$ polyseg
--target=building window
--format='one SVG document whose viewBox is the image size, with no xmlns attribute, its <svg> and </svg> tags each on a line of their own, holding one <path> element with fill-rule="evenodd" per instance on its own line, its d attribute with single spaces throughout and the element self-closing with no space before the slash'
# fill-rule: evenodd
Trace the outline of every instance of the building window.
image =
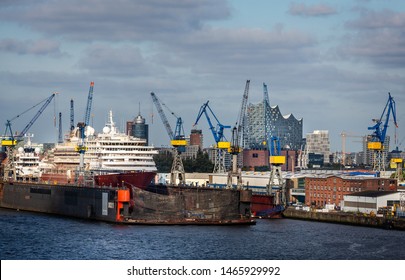
<svg viewBox="0 0 405 280">
<path fill-rule="evenodd" d="M 257 153 L 253 153 L 252 156 L 254 158 L 258 158 L 258 154 Z"/>
</svg>

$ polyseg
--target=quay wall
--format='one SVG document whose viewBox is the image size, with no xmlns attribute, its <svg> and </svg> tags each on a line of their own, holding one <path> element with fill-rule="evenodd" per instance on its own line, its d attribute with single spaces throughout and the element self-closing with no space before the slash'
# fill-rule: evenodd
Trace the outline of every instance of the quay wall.
<svg viewBox="0 0 405 280">
<path fill-rule="evenodd" d="M 321 212 L 298 210 L 294 208 L 288 207 L 283 214 L 284 218 L 299 219 L 322 222 L 338 223 L 350 225 L 373 227 L 380 228 L 401 230 L 405 230 L 405 218 L 387 217 L 378 217 L 366 216 L 362 214 L 349 213 L 337 212 Z"/>
</svg>

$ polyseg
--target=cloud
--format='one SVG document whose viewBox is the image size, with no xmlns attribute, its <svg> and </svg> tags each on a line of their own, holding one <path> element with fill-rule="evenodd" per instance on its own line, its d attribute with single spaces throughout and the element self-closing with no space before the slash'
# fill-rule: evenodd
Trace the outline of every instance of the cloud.
<svg viewBox="0 0 405 280">
<path fill-rule="evenodd" d="M 123 0 L 111 1 L 107 0 L 95 1 L 69 0 L 65 1 L 43 0 L 25 6 L 17 5 L 0 10 L 0 18 L 5 21 L 17 22 L 34 30 L 50 36 L 59 36 L 73 40 L 102 40 L 106 41 L 125 40 L 157 40 L 161 37 L 167 38 L 193 30 L 197 30 L 202 26 L 204 21 L 223 19 L 229 17 L 230 12 L 226 2 L 215 0 L 186 1 L 147 0 L 141 1 Z"/>
<path fill-rule="evenodd" d="M 77 65 L 82 69 L 86 69 L 93 75 L 112 77 L 127 77 L 142 76 L 150 74 L 149 69 L 139 49 L 132 46 L 126 46 L 114 47 L 110 45 L 97 44 L 89 47 L 85 50 L 85 55 Z"/>
<path fill-rule="evenodd" d="M 237 29 L 215 28 L 205 28 L 199 31 L 188 34 L 175 42 L 167 42 L 165 46 L 165 51 L 160 51 L 169 55 L 159 57 L 160 61 L 168 64 L 173 63 L 177 66 L 189 67 L 194 73 L 213 75 L 221 74 L 230 75 L 239 73 L 243 75 L 247 72 L 255 73 L 260 71 L 259 68 L 271 65 L 309 62 L 312 62 L 317 59 L 317 53 L 313 50 L 317 43 L 316 39 L 308 33 L 297 30 L 288 30 L 280 26 L 276 26 L 273 30 L 269 31 L 261 29 L 253 29 L 243 28 Z"/>
<path fill-rule="evenodd" d="M 337 13 L 336 9 L 328 5 L 324 4 L 320 4 L 307 6 L 307 5 L 300 3 L 292 3 L 289 8 L 288 13 L 295 16 L 314 17 L 326 16 L 333 15 Z"/>
<path fill-rule="evenodd" d="M 20 54 L 44 55 L 56 55 L 58 56 L 62 54 L 60 50 L 60 43 L 52 40 L 47 39 L 31 40 L 18 40 L 9 38 L 0 40 L 0 51 L 3 51 Z"/>
<path fill-rule="evenodd" d="M 344 43 L 338 48 L 338 52 L 342 57 L 346 59 L 367 61 L 379 66 L 387 66 L 397 68 L 405 68 L 405 13 L 391 11 L 387 10 L 377 12 L 369 11 L 362 12 L 357 20 L 347 22 L 345 26 L 349 32 L 344 39 Z"/>
</svg>

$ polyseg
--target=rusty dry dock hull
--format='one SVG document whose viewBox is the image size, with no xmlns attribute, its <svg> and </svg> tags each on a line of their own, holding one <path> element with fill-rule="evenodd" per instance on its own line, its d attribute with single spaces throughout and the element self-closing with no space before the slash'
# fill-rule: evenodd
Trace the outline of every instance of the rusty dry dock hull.
<svg viewBox="0 0 405 280">
<path fill-rule="evenodd" d="M 3 182 L 0 187 L 0 207 L 52 214 L 110 222 L 126 224 L 159 225 L 250 225 L 255 223 L 250 217 L 250 199 L 251 195 L 250 191 L 223 190 L 204 188 L 178 187 L 166 186 L 150 187 L 145 190 L 134 187 L 123 189 L 108 187 L 91 187 L 68 185 L 56 185 L 36 183 L 11 183 Z"/>
</svg>

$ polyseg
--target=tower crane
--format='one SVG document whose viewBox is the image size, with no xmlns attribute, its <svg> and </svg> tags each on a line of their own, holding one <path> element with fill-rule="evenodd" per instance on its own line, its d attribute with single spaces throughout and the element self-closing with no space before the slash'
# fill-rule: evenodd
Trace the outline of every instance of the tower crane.
<svg viewBox="0 0 405 280">
<path fill-rule="evenodd" d="M 385 162 L 384 143 L 387 131 L 389 119 L 392 113 L 393 120 L 396 127 L 398 126 L 396 119 L 396 111 L 395 102 L 390 93 L 388 93 L 388 100 L 381 115 L 380 119 L 373 119 L 375 125 L 367 128 L 374 131 L 369 137 L 369 141 L 367 146 L 369 150 L 373 151 L 373 170 L 378 172 L 385 171 Z M 385 114 L 385 120 L 383 119 Z"/>
<path fill-rule="evenodd" d="M 231 128 L 231 126 L 221 124 L 220 122 L 212 110 L 209 105 L 209 101 L 208 101 L 202 105 L 199 112 L 196 120 L 193 126 L 196 126 L 202 115 L 205 114 L 208 124 L 213 136 L 216 143 L 215 151 L 216 151 L 215 157 L 214 168 L 213 173 L 223 173 L 226 171 L 225 166 L 224 150 L 230 149 L 231 145 L 224 136 L 224 129 Z M 210 112 L 217 122 L 216 128 L 212 123 L 208 112 Z"/>
<path fill-rule="evenodd" d="M 240 109 L 237 121 L 235 125 L 232 130 L 232 136 L 231 145 L 228 151 L 232 156 L 232 169 L 228 173 L 227 187 L 230 188 L 232 187 L 233 176 L 237 178 L 237 189 L 242 189 L 242 180 L 241 171 L 237 164 L 238 162 L 238 154 L 242 151 L 241 144 L 242 131 L 243 131 L 245 123 L 244 124 L 248 98 L 249 90 L 250 80 L 247 80 L 246 83 L 241 105 L 241 109 Z"/>
<path fill-rule="evenodd" d="M 181 157 L 181 153 L 185 152 L 185 148 L 187 144 L 185 137 L 183 126 L 183 122 L 181 117 L 176 116 L 176 114 L 169 109 L 165 104 L 158 99 L 154 92 L 151 92 L 151 96 L 154 103 L 156 107 L 170 139 L 170 142 L 174 149 L 173 148 L 174 159 L 172 164 L 171 173 L 170 184 L 176 184 L 177 178 L 180 185 L 185 185 L 185 172 Z M 172 129 L 162 108 L 163 104 L 168 110 L 176 119 L 176 127 L 174 134 Z"/>
<path fill-rule="evenodd" d="M 276 200 L 277 204 L 286 205 L 287 201 L 285 182 L 282 176 L 281 166 L 286 163 L 286 157 L 281 155 L 281 150 L 279 138 L 273 135 L 268 142 L 269 155 L 269 159 L 271 166 L 271 171 L 269 180 L 269 184 L 267 186 L 267 194 L 276 194 Z"/>
<path fill-rule="evenodd" d="M 5 167 L 4 177 L 5 181 L 8 180 L 8 176 L 12 169 L 12 165 L 14 161 L 14 148 L 17 144 L 17 143 L 21 141 L 24 136 L 32 126 L 49 104 L 57 93 L 53 93 L 51 96 L 45 99 L 28 109 L 7 121 L 6 124 L 6 128 L 4 136 L 2 136 L 1 145 L 6 148 L 6 151 L 8 159 L 7 163 Z M 36 107 L 43 103 L 43 104 L 34 116 L 21 132 L 17 135 L 14 135 L 11 127 L 12 121 L 18 118 L 27 112 Z"/>
</svg>

